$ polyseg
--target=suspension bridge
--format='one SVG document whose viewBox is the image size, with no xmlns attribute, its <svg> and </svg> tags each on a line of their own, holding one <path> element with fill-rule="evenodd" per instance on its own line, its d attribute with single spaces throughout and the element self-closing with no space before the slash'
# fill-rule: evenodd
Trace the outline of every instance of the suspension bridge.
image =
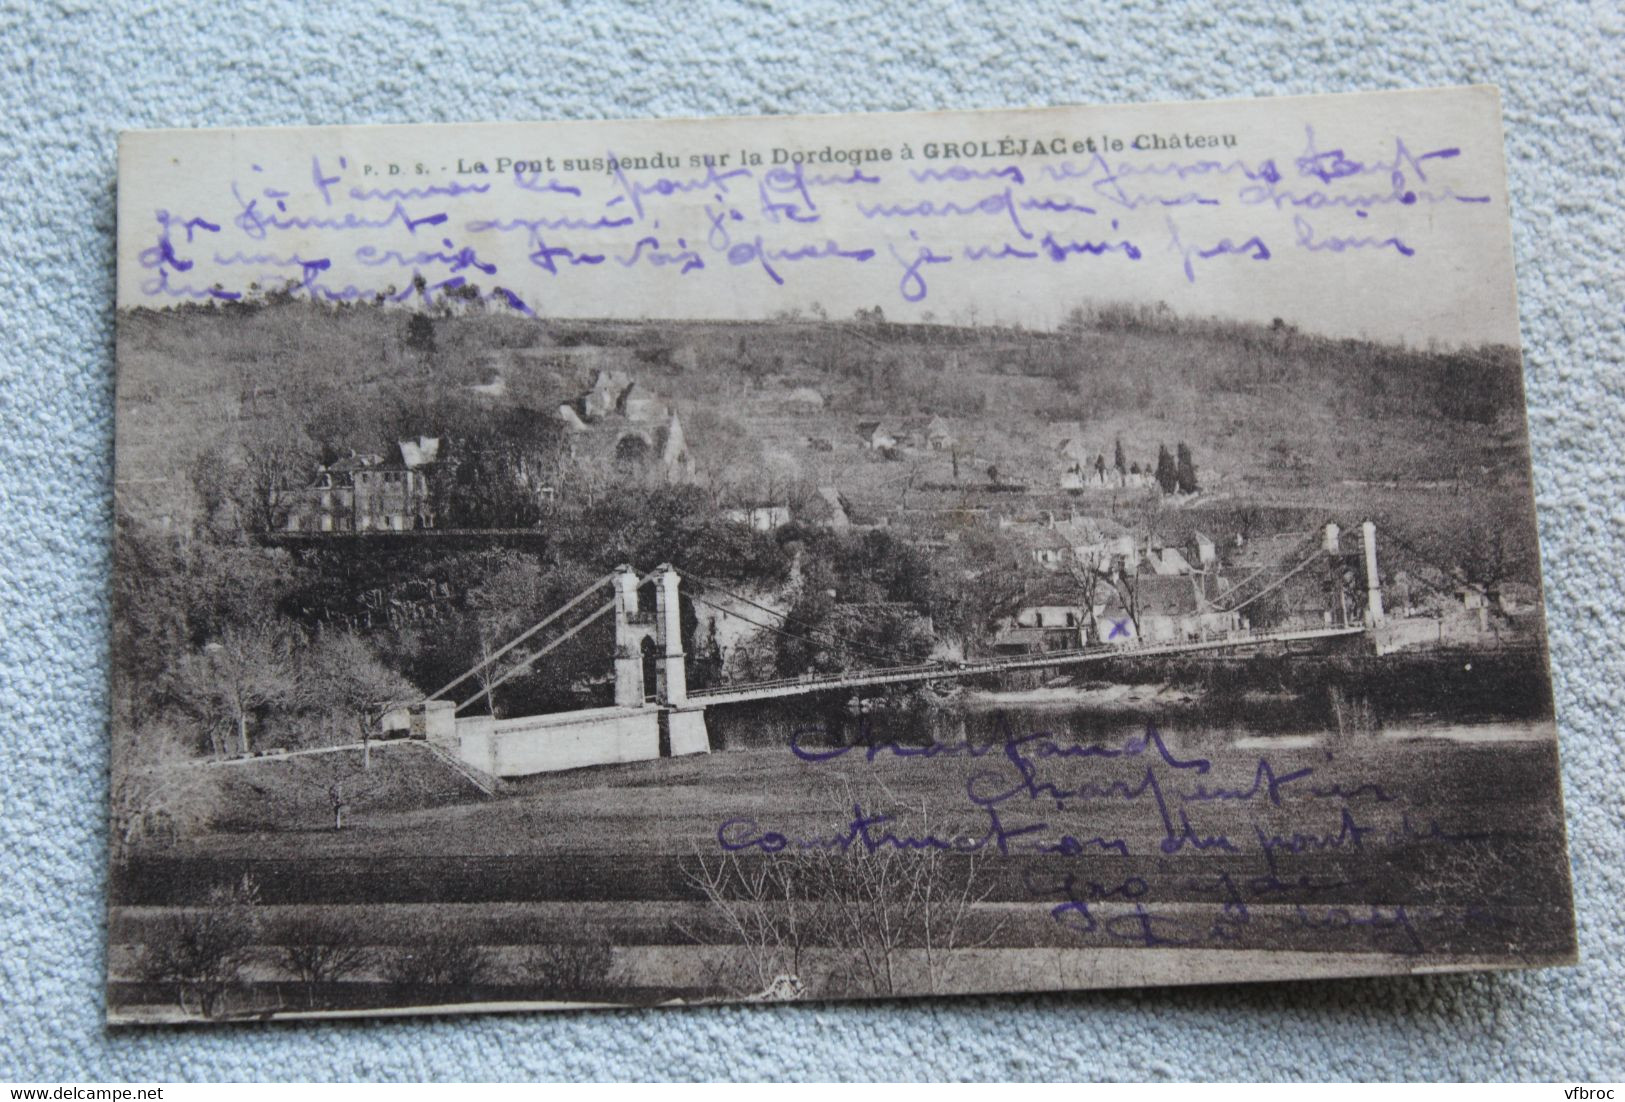
<svg viewBox="0 0 1625 1102">
<path fill-rule="evenodd" d="M 625 564 L 591 583 L 549 615 L 407 710 L 400 724 L 473 769 L 500 777 L 709 751 L 704 712 L 709 707 L 871 687 L 948 681 L 1020 670 L 1074 667 L 1111 660 L 1308 647 L 1326 640 L 1367 636 L 1385 621 L 1376 556 L 1375 525 L 1363 523 L 1360 554 L 1344 556 L 1335 523 L 1292 551 L 1285 562 L 1263 565 L 1206 602 L 1203 612 L 1166 637 L 1140 630 L 1139 620 L 1122 637 L 1079 647 L 964 661 L 898 662 L 881 647 L 846 638 L 664 563 L 645 575 Z M 811 647 L 873 662 L 829 673 L 740 682 L 690 689 L 681 618 L 682 583 L 691 602 Z M 613 706 L 508 718 L 466 713 L 482 701 L 490 711 L 493 689 L 524 673 L 604 617 L 613 617 Z M 1318 564 L 1341 567 L 1356 556 L 1362 561 L 1363 600 L 1326 613 L 1323 622 L 1259 629 L 1247 627 L 1239 614 Z M 645 608 L 641 592 L 652 586 L 653 608 Z M 652 658 L 653 685 L 646 679 L 646 656 Z M 743 612 L 747 606 L 766 619 Z"/>
</svg>

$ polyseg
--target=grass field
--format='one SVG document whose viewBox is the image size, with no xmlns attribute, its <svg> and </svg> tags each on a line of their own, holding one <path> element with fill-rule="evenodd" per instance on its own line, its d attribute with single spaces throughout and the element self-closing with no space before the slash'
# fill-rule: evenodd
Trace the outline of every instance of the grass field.
<svg viewBox="0 0 1625 1102">
<path fill-rule="evenodd" d="M 1169 730 L 1158 745 L 1109 741 L 1087 756 L 1057 756 L 1069 742 L 993 743 L 990 750 L 924 757 L 859 749 L 819 764 L 774 747 L 533 777 L 505 797 L 356 812 L 346 829 L 218 833 L 134 861 L 115 872 L 111 968 L 115 999 L 161 1009 L 163 986 L 139 983 L 141 946 L 155 941 L 212 886 L 250 875 L 258 886 L 259 953 L 243 971 L 246 1000 L 269 998 L 277 929 L 301 915 L 341 924 L 374 954 L 368 968 L 321 993 L 322 1005 L 383 1005 L 406 1000 L 457 1001 L 453 989 L 404 992 L 388 981 L 390 958 L 450 939 L 482 947 L 485 980 L 471 985 L 483 1000 L 558 997 L 520 966 L 536 946 L 595 944 L 608 950 L 594 996 L 628 1002 L 741 993 L 741 981 L 724 979 L 734 932 L 695 879 L 701 861 L 720 863 L 719 827 L 731 843 L 782 834 L 792 855 L 803 841 L 845 839 L 852 860 L 922 860 L 880 839 L 942 837 L 967 851 L 947 855 L 974 886 L 959 943 L 927 977 L 914 946 L 899 944 L 900 990 L 987 990 L 1010 986 L 1035 967 L 1030 950 L 1064 955 L 1067 975 L 1117 974 L 1126 982 L 1175 982 L 1239 967 L 1259 951 L 1320 954 L 1312 968 L 1345 973 L 1439 967 L 1470 959 L 1512 964 L 1561 959 L 1573 950 L 1554 746 L 1549 723 L 1479 725 L 1458 741 L 1388 733 L 1362 739 L 1223 739 Z M 808 947 L 800 965 L 830 995 L 878 993 L 841 968 L 838 946 Z M 1162 953 L 1217 953 L 1192 972 L 1170 965 Z M 872 854 L 852 824 L 855 802 L 871 818 Z M 1006 853 L 988 835 L 991 808 L 1005 829 Z M 740 867 L 785 859 L 749 850 Z"/>
</svg>

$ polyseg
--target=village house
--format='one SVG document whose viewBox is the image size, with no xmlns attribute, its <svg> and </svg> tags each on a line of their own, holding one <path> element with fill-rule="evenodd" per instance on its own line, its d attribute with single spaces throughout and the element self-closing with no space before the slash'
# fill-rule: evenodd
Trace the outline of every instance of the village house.
<svg viewBox="0 0 1625 1102">
<path fill-rule="evenodd" d="M 1091 613 L 1093 617 L 1095 637 L 1106 645 L 1118 646 L 1131 645 L 1139 640 L 1139 632 L 1135 624 L 1135 615 L 1128 600 L 1125 596 L 1125 591 L 1132 592 L 1131 587 L 1135 579 L 1126 579 L 1121 585 L 1106 583 L 1097 586 L 1096 597 Z"/>
<path fill-rule="evenodd" d="M 955 445 L 956 441 L 946 420 L 942 416 L 938 415 L 932 417 L 924 431 L 925 438 L 931 450 L 940 451 L 949 450 Z"/>
<path fill-rule="evenodd" d="M 1194 531 L 1189 542 L 1199 569 L 1206 570 L 1216 568 L 1218 564 L 1217 549 L 1215 542 L 1209 537 L 1199 531 Z"/>
<path fill-rule="evenodd" d="M 616 417 L 636 423 L 655 423 L 666 413 L 666 402 L 652 394 L 629 373 L 621 370 L 600 369 L 595 371 L 588 391 L 580 399 L 560 405 L 559 414 L 568 426 L 579 431 L 595 423 Z"/>
<path fill-rule="evenodd" d="M 1089 489 L 1144 489 L 1157 486 L 1150 466 L 1143 467 L 1137 462 L 1130 463 L 1126 470 L 1119 471 L 1107 453 L 1089 447 L 1081 436 L 1071 436 L 1061 440 L 1056 449 L 1059 488 L 1073 493 Z"/>
<path fill-rule="evenodd" d="M 1032 560 L 1047 570 L 1058 570 L 1071 561 L 1071 545 L 1066 536 L 1050 528 L 1035 529 L 1016 529 L 1017 538 L 1025 545 Z"/>
<path fill-rule="evenodd" d="M 582 418 L 589 422 L 601 420 L 622 409 L 623 395 L 634 385 L 631 377 L 623 371 L 601 369 L 595 372 L 588 392 L 579 401 Z"/>
<path fill-rule="evenodd" d="M 1147 550 L 1144 561 L 1144 567 L 1149 573 L 1160 576 L 1181 576 L 1193 573 L 1193 567 L 1179 548 L 1154 544 Z"/>
<path fill-rule="evenodd" d="M 1076 645 L 1065 641 L 1077 632 L 1058 633 L 1048 629 L 1007 624 L 997 629 L 992 643 L 994 652 L 1002 656 L 1016 656 L 1071 649 Z"/>
<path fill-rule="evenodd" d="M 1223 583 L 1201 574 L 1163 575 L 1142 571 L 1116 575 L 1097 584 L 1092 612 L 1096 638 L 1107 645 L 1121 646 L 1139 643 L 1164 643 L 1220 637 L 1243 629 L 1244 623 L 1239 614 L 1222 610 L 1216 598 Z"/>
<path fill-rule="evenodd" d="M 1000 654 L 1019 654 L 1077 649 L 1085 643 L 1084 625 L 1089 612 L 1078 600 L 1077 595 L 1060 587 L 1029 594 L 1013 614 L 994 632 L 993 649 Z"/>
<path fill-rule="evenodd" d="M 847 502 L 834 486 L 825 485 L 817 488 L 816 494 L 811 497 L 804 509 L 804 520 L 809 523 L 822 525 L 840 533 L 849 530 L 852 526 Z"/>
<path fill-rule="evenodd" d="M 400 461 L 387 461 L 379 455 L 353 455 L 319 467 L 309 485 L 279 494 L 277 504 L 286 532 L 336 532 L 403 531 L 434 527 L 427 469 L 439 458 L 440 439 L 422 437 L 398 443 Z"/>
<path fill-rule="evenodd" d="M 1101 570 L 1118 569 L 1135 570 L 1135 540 L 1133 534 L 1122 525 L 1108 518 L 1086 517 L 1070 514 L 1065 520 L 1056 522 L 1055 528 L 1067 538 L 1071 551 L 1071 560 L 1080 566 Z"/>
<path fill-rule="evenodd" d="M 1109 519 L 1047 514 L 1032 519 L 999 518 L 999 527 L 1024 541 L 1035 561 L 1050 570 L 1093 571 L 1093 602 L 1085 608 L 1083 583 L 1073 590 L 1063 583 L 1024 601 L 994 635 L 994 648 L 1003 654 L 1031 653 L 1082 646 L 1091 641 L 1120 646 L 1214 638 L 1244 629 L 1243 616 L 1224 609 L 1228 584 L 1222 574 L 1213 540 L 1198 532 L 1185 550 L 1152 540 L 1139 541 L 1126 529 Z"/>
<path fill-rule="evenodd" d="M 1062 629 L 1077 629 L 1083 626 L 1087 612 L 1081 605 L 1068 602 L 1064 595 L 1051 595 L 1043 598 L 1043 603 L 1024 605 L 1014 616 L 1015 625 L 1023 627 Z"/>
<path fill-rule="evenodd" d="M 1022 518 L 998 517 L 998 528 L 1025 545 L 1032 560 L 1047 569 L 1056 570 L 1069 565 L 1085 566 L 1107 569 L 1115 557 L 1125 569 L 1134 570 L 1138 565 L 1133 537 L 1123 526 L 1107 518 L 1085 517 L 1072 514 L 1058 519 L 1052 511 Z"/>
<path fill-rule="evenodd" d="M 863 448 L 880 451 L 897 447 L 899 442 L 897 435 L 886 430 L 882 421 L 866 421 L 858 423 L 856 430 Z"/>
<path fill-rule="evenodd" d="M 1498 600 L 1500 611 L 1509 616 L 1516 616 L 1540 611 L 1542 603 L 1538 587 L 1527 583 L 1511 581 L 1504 581 L 1499 585 Z"/>
<path fill-rule="evenodd" d="M 1215 601 L 1217 590 L 1208 577 L 1198 574 L 1168 575 L 1140 573 L 1132 588 L 1135 617 L 1139 625 L 1128 628 L 1134 636 L 1145 642 L 1172 642 L 1222 636 L 1241 629 L 1242 623 L 1238 614 L 1220 610 Z"/>
<path fill-rule="evenodd" d="M 1093 641 L 1112 646 L 1176 642 L 1221 637 L 1243 628 L 1238 614 L 1220 610 L 1207 594 L 1199 576 L 1137 575 L 1102 578 L 1095 588 L 1093 605 L 1083 606 L 1080 593 L 1055 592 L 1025 602 L 994 632 L 993 649 L 1004 654 L 1034 653 L 1078 648 L 1089 644 L 1092 625 Z"/>
</svg>

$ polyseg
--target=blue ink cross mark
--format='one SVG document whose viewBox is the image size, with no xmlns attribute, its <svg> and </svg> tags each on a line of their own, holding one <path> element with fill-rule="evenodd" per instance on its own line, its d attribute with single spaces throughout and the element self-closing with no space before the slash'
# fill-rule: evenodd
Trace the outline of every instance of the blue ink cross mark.
<svg viewBox="0 0 1625 1102">
<path fill-rule="evenodd" d="M 1126 638 L 1130 637 L 1128 629 L 1129 619 L 1126 618 L 1121 620 L 1113 620 L 1111 630 L 1108 635 L 1108 640 L 1115 639 L 1121 637 Z"/>
</svg>

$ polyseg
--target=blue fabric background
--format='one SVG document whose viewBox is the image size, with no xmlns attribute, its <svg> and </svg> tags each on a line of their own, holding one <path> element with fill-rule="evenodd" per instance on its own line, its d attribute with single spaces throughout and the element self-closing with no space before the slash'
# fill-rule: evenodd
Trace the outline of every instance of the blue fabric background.
<svg viewBox="0 0 1625 1102">
<path fill-rule="evenodd" d="M 1620 187 L 1624 18 L 1617 6 L 1319 2 L 1311 5 L 1191 2 L 1135 12 L 1122 5 L 913 4 L 885 16 L 837 3 L 573 4 L 366 4 L 2 2 L 0 17 L 0 591 L 0 1078 L 59 1081 L 216 1078 L 809 1077 L 1625 1078 L 1621 732 L 1624 521 L 1620 492 L 1622 293 Z M 116 1031 L 102 1027 L 107 601 L 111 496 L 115 133 L 127 127 L 500 120 L 983 107 L 1339 91 L 1489 82 L 1504 89 L 1529 398 L 1583 963 L 1578 969 L 1486 976 L 879 1004 Z"/>
</svg>

